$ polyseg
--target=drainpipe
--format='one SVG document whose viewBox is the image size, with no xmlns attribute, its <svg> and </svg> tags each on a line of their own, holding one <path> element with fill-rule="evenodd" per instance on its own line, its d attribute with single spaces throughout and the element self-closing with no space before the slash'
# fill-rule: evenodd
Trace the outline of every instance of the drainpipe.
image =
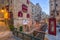
<svg viewBox="0 0 60 40">
<path fill-rule="evenodd" d="M 55 12 L 54 17 L 55 19 L 56 13 L 56 0 L 55 0 L 54 4 L 55 8 Z"/>
</svg>

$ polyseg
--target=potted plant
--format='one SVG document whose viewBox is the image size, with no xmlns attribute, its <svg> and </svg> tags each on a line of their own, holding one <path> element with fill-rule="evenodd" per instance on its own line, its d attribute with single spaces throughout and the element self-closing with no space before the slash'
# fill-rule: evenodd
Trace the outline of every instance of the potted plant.
<svg viewBox="0 0 60 40">
<path fill-rule="evenodd" d="M 23 26 L 20 26 L 19 31 L 22 32 L 23 30 Z"/>
<path fill-rule="evenodd" d="M 13 25 L 9 25 L 10 30 L 13 31 L 14 30 L 14 26 Z"/>
</svg>

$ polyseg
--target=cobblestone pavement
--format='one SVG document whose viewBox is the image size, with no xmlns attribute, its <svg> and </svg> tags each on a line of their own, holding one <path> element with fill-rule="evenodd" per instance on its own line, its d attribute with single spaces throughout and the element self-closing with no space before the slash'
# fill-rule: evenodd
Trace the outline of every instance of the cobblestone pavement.
<svg viewBox="0 0 60 40">
<path fill-rule="evenodd" d="M 22 39 L 18 38 L 11 33 L 13 32 L 7 31 L 3 31 L 5 32 L 0 32 L 0 40 L 20 40 Z"/>
<path fill-rule="evenodd" d="M 13 36 L 7 39 L 8 40 L 22 40 L 22 39 L 15 37 L 17 36 Z"/>
<path fill-rule="evenodd" d="M 60 40 L 60 32 L 58 30 L 56 35 L 57 36 L 55 36 L 48 34 L 45 36 L 49 39 L 47 40 Z"/>
</svg>

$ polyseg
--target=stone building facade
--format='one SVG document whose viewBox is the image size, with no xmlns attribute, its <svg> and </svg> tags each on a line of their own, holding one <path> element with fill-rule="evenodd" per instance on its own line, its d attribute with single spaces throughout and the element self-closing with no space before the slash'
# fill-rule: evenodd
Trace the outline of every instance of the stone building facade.
<svg viewBox="0 0 60 40">
<path fill-rule="evenodd" d="M 39 4 L 40 3 L 36 3 L 36 5 L 31 2 L 30 1 L 31 7 L 32 15 L 32 19 L 35 21 L 40 21 L 41 17 L 42 9 Z"/>
<path fill-rule="evenodd" d="M 55 17 L 58 25 L 59 23 L 60 25 L 60 0 L 50 0 L 49 4 L 50 2 L 50 15 L 53 16 L 55 15 Z M 56 13 L 55 14 L 55 12 L 56 12 Z"/>
<path fill-rule="evenodd" d="M 32 19 L 32 25 L 34 28 L 35 29 L 39 28 L 40 27 L 40 23 L 41 17 L 42 9 L 39 4 L 40 3 L 34 4 L 31 2 L 30 3 L 31 7 Z"/>
<path fill-rule="evenodd" d="M 21 25 L 23 27 L 23 31 L 26 32 L 32 31 L 31 30 L 30 28 L 32 24 L 32 19 L 31 14 L 32 16 L 31 11 L 29 0 L 22 0 L 24 1 L 20 0 L 16 1 L 18 0 L 12 0 L 12 7 L 13 17 L 14 23 L 14 27 L 20 29 Z"/>
</svg>

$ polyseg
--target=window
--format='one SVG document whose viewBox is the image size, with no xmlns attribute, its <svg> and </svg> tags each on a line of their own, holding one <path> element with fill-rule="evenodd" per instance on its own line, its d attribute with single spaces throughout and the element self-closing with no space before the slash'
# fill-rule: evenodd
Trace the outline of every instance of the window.
<svg viewBox="0 0 60 40">
<path fill-rule="evenodd" d="M 56 11 L 55 8 L 52 12 L 54 13 Z"/>
<path fill-rule="evenodd" d="M 23 13 L 22 12 L 18 12 L 18 17 L 23 17 Z"/>
<path fill-rule="evenodd" d="M 53 16 L 52 12 L 51 15 L 52 16 Z"/>
<path fill-rule="evenodd" d="M 50 5 L 53 6 L 53 4 Z"/>
<path fill-rule="evenodd" d="M 57 17 L 59 14 L 60 13 L 57 13 Z"/>
<path fill-rule="evenodd" d="M 59 11 L 57 11 L 57 17 L 59 15 Z"/>
<path fill-rule="evenodd" d="M 30 14 L 27 14 L 27 18 L 30 18 Z"/>
<path fill-rule="evenodd" d="M 29 4 L 29 0 L 27 0 L 27 4 Z"/>
<path fill-rule="evenodd" d="M 33 13 L 33 9 L 32 7 L 32 11 Z"/>
<path fill-rule="evenodd" d="M 22 6 L 22 10 L 23 12 L 27 12 L 28 8 L 27 10 L 28 7 L 24 4 Z"/>
<path fill-rule="evenodd" d="M 11 4 L 12 2 L 12 0 L 11 0 Z"/>
<path fill-rule="evenodd" d="M 55 5 L 58 6 L 58 4 Z"/>
<path fill-rule="evenodd" d="M 8 5 L 4 7 L 8 10 L 6 11 L 9 11 L 9 5 Z"/>
</svg>

